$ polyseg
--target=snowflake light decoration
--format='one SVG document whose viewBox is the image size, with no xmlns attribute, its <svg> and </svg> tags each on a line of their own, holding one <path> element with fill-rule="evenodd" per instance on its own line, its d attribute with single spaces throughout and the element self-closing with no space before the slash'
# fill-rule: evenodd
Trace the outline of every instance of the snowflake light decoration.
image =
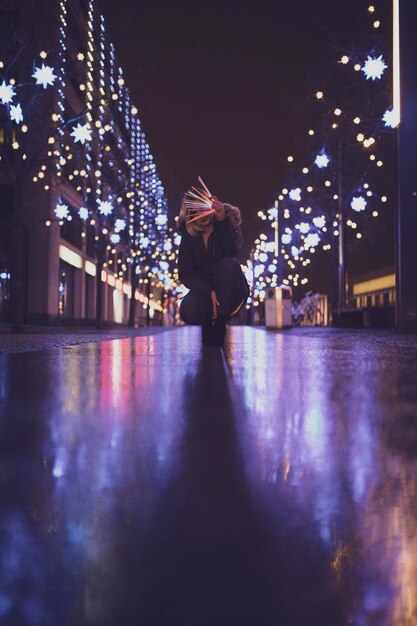
<svg viewBox="0 0 417 626">
<path fill-rule="evenodd" d="M 378 57 L 372 57 L 368 55 L 367 59 L 361 69 L 364 73 L 367 80 L 371 79 L 374 81 L 381 78 L 385 70 L 388 66 L 384 62 L 382 55 Z"/>
<path fill-rule="evenodd" d="M 164 226 L 167 222 L 167 217 L 166 215 L 160 214 L 155 219 L 156 224 L 160 226 Z"/>
<path fill-rule="evenodd" d="M 289 195 L 290 199 L 296 201 L 301 201 L 301 190 L 300 188 L 297 188 L 290 190 Z"/>
<path fill-rule="evenodd" d="M 383 123 L 384 122 L 385 126 L 391 128 L 395 128 L 398 124 L 398 117 L 395 111 L 391 108 L 387 109 L 382 118 Z"/>
<path fill-rule="evenodd" d="M 123 219 L 116 219 L 114 229 L 116 233 L 118 233 L 126 228 L 126 221 Z"/>
<path fill-rule="evenodd" d="M 323 216 L 318 216 L 313 218 L 313 223 L 316 228 L 320 228 L 321 229 L 325 227 L 326 223 L 326 221 L 325 216 L 321 215 Z"/>
<path fill-rule="evenodd" d="M 291 234 L 285 233 L 284 233 L 281 238 L 282 243 L 285 245 L 287 245 L 291 243 L 292 238 Z"/>
<path fill-rule="evenodd" d="M 83 220 L 87 220 L 89 216 L 89 212 L 87 208 L 85 207 L 80 207 L 79 212 L 78 210 L 79 217 Z"/>
<path fill-rule="evenodd" d="M 119 243 L 121 238 L 119 234 L 113 233 L 110 237 L 110 239 L 111 243 L 116 244 L 118 244 Z"/>
<path fill-rule="evenodd" d="M 0 102 L 3 104 L 7 104 L 11 102 L 15 96 L 16 94 L 13 85 L 7 84 L 4 80 L 0 86 Z"/>
<path fill-rule="evenodd" d="M 18 103 L 17 105 L 13 105 L 13 103 L 10 107 L 10 119 L 16 123 L 19 124 L 23 121 L 23 112 L 20 104 Z"/>
<path fill-rule="evenodd" d="M 315 165 L 320 169 L 327 167 L 329 164 L 330 160 L 326 153 L 322 152 L 324 153 L 317 155 L 315 161 Z"/>
<path fill-rule="evenodd" d="M 309 248 L 313 248 L 319 245 L 320 239 L 319 235 L 316 233 L 310 233 L 305 237 L 304 242 L 304 247 L 308 249 Z"/>
<path fill-rule="evenodd" d="M 48 85 L 53 86 L 54 82 L 57 77 L 53 72 L 53 68 L 42 63 L 41 68 L 35 68 L 35 71 L 32 77 L 35 78 L 37 85 L 42 85 L 45 90 Z"/>
<path fill-rule="evenodd" d="M 73 132 L 69 134 L 73 137 L 75 142 L 79 142 L 83 145 L 88 141 L 92 141 L 92 132 L 91 128 L 88 123 L 83 125 L 78 123 L 76 127 L 73 127 Z"/>
<path fill-rule="evenodd" d="M 309 223 L 305 222 L 303 222 L 299 224 L 299 229 L 302 234 L 305 234 L 309 232 L 310 228 L 310 227 Z"/>
<path fill-rule="evenodd" d="M 56 217 L 62 220 L 63 219 L 67 219 L 69 215 L 69 210 L 68 206 L 62 203 L 58 204 L 55 209 L 55 213 Z"/>
<path fill-rule="evenodd" d="M 351 203 L 351 208 L 357 212 L 360 212 L 365 210 L 366 209 L 367 201 L 361 196 L 357 196 L 359 197 L 353 197 Z"/>
<path fill-rule="evenodd" d="M 107 200 L 108 201 L 99 201 L 98 205 L 100 214 L 105 215 L 103 216 L 108 216 L 112 213 L 113 209 L 111 202 Z"/>
</svg>

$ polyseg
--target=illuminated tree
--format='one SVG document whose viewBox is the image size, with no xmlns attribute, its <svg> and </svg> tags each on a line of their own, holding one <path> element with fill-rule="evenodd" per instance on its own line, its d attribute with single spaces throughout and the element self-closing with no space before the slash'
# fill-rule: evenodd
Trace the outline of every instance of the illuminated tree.
<svg viewBox="0 0 417 626">
<path fill-rule="evenodd" d="M 394 135 L 391 129 L 397 116 L 390 106 L 390 26 L 388 21 L 385 30 L 375 15 L 375 7 L 368 8 L 372 23 L 372 36 L 367 39 L 366 44 L 347 50 L 340 50 L 337 61 L 326 65 L 324 76 L 319 79 L 320 89 L 316 89 L 307 103 L 307 115 L 316 120 L 295 147 L 294 154 L 288 157 L 288 167 L 285 184 L 278 195 L 280 255 L 276 254 L 269 233 L 255 242 L 254 258 L 264 266 L 258 277 L 255 291 L 259 300 L 263 299 L 265 287 L 282 282 L 296 287 L 307 283 L 304 268 L 309 265 L 318 251 L 334 252 L 332 263 L 337 263 L 339 273 L 337 306 L 342 309 L 345 305 L 346 289 L 346 246 L 348 241 L 350 250 L 354 249 L 355 243 L 370 241 L 375 230 L 375 220 L 382 212 L 393 211 L 389 200 L 393 196 L 394 176 Z M 287 263 L 278 276 L 277 269 L 279 256 Z M 268 212 L 260 212 L 261 219 L 267 219 Z"/>
<path fill-rule="evenodd" d="M 58 7 L 56 49 L 39 53 L 40 62 L 30 60 L 32 51 L 23 46 L 13 51 L 8 60 L 1 63 L 0 94 L 7 140 L 1 144 L 1 162 L 19 189 L 29 176 L 54 198 L 50 216 L 45 221 L 47 227 L 59 227 L 63 233 L 82 237 L 95 258 L 96 294 L 96 323 L 99 328 L 102 323 L 102 307 L 103 281 L 131 280 L 130 295 L 134 320 L 137 268 L 139 262 L 159 256 L 167 236 L 167 201 L 141 127 L 137 110 L 126 87 L 122 68 L 116 63 L 114 47 L 107 39 L 103 17 L 97 13 L 94 0 L 87 0 L 86 40 L 82 51 L 69 48 L 68 9 L 67 0 L 60 0 Z M 15 68 L 21 73 L 31 72 L 31 83 L 18 84 L 12 74 Z M 166 277 L 162 268 L 156 266 L 159 279 Z"/>
</svg>

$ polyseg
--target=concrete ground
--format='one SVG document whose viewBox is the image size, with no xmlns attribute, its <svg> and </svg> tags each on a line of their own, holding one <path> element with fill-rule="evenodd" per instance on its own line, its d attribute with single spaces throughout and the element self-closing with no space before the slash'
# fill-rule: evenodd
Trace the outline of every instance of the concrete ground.
<svg viewBox="0 0 417 626">
<path fill-rule="evenodd" d="M 7 626 L 233 626 L 415 626 L 417 614 L 417 337 L 384 332 L 302 329 L 276 333 L 249 327 L 230 327 L 225 350 L 201 348 L 199 329 L 184 327 L 156 334 L 98 341 L 71 346 L 47 339 L 24 350 L 24 336 L 0 356 L 0 624 Z"/>
</svg>

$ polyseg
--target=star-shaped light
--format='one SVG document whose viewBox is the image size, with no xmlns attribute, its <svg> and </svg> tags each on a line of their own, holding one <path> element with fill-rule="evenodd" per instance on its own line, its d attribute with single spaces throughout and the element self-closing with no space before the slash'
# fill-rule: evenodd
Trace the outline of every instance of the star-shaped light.
<svg viewBox="0 0 417 626">
<path fill-rule="evenodd" d="M 12 104 L 10 107 L 10 119 L 18 124 L 20 124 L 23 120 L 23 112 L 20 104 L 14 105 Z"/>
<path fill-rule="evenodd" d="M 76 127 L 73 127 L 73 132 L 69 134 L 73 137 L 75 142 L 79 142 L 83 145 L 88 141 L 92 141 L 92 130 L 89 124 L 83 124 L 78 123 Z"/>
<path fill-rule="evenodd" d="M 37 85 L 42 85 L 46 89 L 48 85 L 53 86 L 55 80 L 57 76 L 53 74 L 53 68 L 42 63 L 41 68 L 35 68 L 35 71 L 32 77 L 35 78 Z"/>
<path fill-rule="evenodd" d="M 361 70 L 365 73 L 366 79 L 371 79 L 374 81 L 381 78 L 385 70 L 388 66 L 384 62 L 382 55 L 378 57 L 371 57 L 369 54 Z"/>
<path fill-rule="evenodd" d="M 101 215 L 107 216 L 111 214 L 113 210 L 113 207 L 110 201 L 99 201 L 99 211 Z"/>
<path fill-rule="evenodd" d="M 319 245 L 320 239 L 319 235 L 316 233 L 310 233 L 305 237 L 304 242 L 304 246 L 306 249 L 309 248 L 313 248 Z"/>
<path fill-rule="evenodd" d="M 303 222 L 299 224 L 299 229 L 302 234 L 304 234 L 308 233 L 310 229 L 310 225 L 306 222 Z"/>
<path fill-rule="evenodd" d="M 295 201 L 300 201 L 301 199 L 301 189 L 299 188 L 294 189 L 290 190 L 289 195 L 290 199 L 294 200 Z"/>
<path fill-rule="evenodd" d="M 330 161 L 330 160 L 326 153 L 323 152 L 323 153 L 316 156 L 315 161 L 315 165 L 320 169 L 327 167 Z"/>
<path fill-rule="evenodd" d="M 114 229 L 116 233 L 118 233 L 126 228 L 126 221 L 123 219 L 116 219 Z"/>
<path fill-rule="evenodd" d="M 284 233 L 281 238 L 282 243 L 285 245 L 290 244 L 292 239 L 292 238 L 291 234 L 285 233 Z"/>
<path fill-rule="evenodd" d="M 326 224 L 326 221 L 325 216 L 321 215 L 323 216 L 318 216 L 313 218 L 313 223 L 316 228 L 324 228 Z"/>
<path fill-rule="evenodd" d="M 120 235 L 118 234 L 113 233 L 110 237 L 110 239 L 111 243 L 116 244 L 118 244 L 120 241 Z"/>
<path fill-rule="evenodd" d="M 55 209 L 55 214 L 57 218 L 62 219 L 67 219 L 69 215 L 69 210 L 67 205 L 60 203 L 62 204 L 57 204 L 56 208 Z"/>
<path fill-rule="evenodd" d="M 387 109 L 382 118 L 383 123 L 384 122 L 385 126 L 391 128 L 395 128 L 398 126 L 399 122 L 398 116 L 396 112 L 391 108 Z"/>
<path fill-rule="evenodd" d="M 83 206 L 81 206 L 78 212 L 79 216 L 82 220 L 87 220 L 89 216 L 89 212 L 87 208 Z"/>
<path fill-rule="evenodd" d="M 0 86 L 0 101 L 2 104 L 6 104 L 10 103 L 15 96 L 16 94 L 13 85 L 7 84 L 4 80 Z"/>
<path fill-rule="evenodd" d="M 364 211 L 366 207 L 367 203 L 367 201 L 361 196 L 357 197 L 353 197 L 351 203 L 351 208 L 356 211 L 359 212 Z"/>
</svg>

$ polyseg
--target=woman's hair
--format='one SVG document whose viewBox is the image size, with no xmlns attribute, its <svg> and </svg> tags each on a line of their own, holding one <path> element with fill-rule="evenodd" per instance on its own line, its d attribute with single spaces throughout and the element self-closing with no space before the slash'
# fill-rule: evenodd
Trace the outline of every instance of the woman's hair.
<svg viewBox="0 0 417 626">
<path fill-rule="evenodd" d="M 189 235 L 193 236 L 197 236 L 205 230 L 206 226 L 202 226 L 199 220 L 195 220 L 190 223 L 187 223 L 188 211 L 185 200 L 185 198 L 183 198 L 180 211 L 178 226 L 184 224 Z M 226 216 L 228 219 L 232 228 L 237 229 L 241 223 L 241 214 L 238 208 L 224 202 Z M 216 219 L 213 214 L 211 216 L 212 220 Z"/>
</svg>

